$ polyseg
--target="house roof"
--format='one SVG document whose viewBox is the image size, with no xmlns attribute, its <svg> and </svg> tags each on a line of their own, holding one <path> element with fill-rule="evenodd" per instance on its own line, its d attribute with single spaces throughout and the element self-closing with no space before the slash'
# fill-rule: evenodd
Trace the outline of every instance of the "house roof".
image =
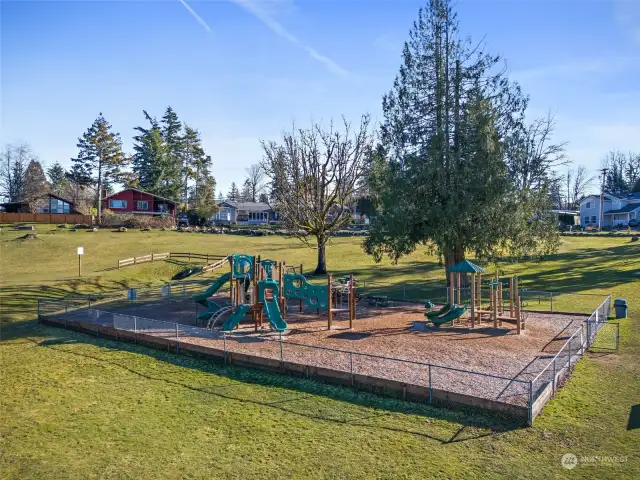
<svg viewBox="0 0 640 480">
<path fill-rule="evenodd" d="M 611 210 L 608 211 L 603 213 L 603 215 L 615 214 L 622 213 L 628 213 L 638 209 L 640 209 L 640 203 L 632 203 L 634 204 L 629 204 L 619 209 Z"/>
<path fill-rule="evenodd" d="M 58 195 L 53 194 L 49 192 L 48 192 L 37 198 L 48 197 L 52 197 L 59 200 L 63 201 L 71 205 L 74 205 L 74 202 Z M 0 203 L 0 206 L 23 205 L 28 205 L 29 202 L 26 200 L 22 200 L 20 201 Z"/>
<path fill-rule="evenodd" d="M 254 212 L 261 212 L 268 211 L 272 210 L 270 206 L 266 203 L 260 202 L 240 202 L 229 200 L 224 200 L 226 201 L 219 202 L 218 205 L 222 205 L 225 204 L 236 209 L 245 211 Z"/>
<path fill-rule="evenodd" d="M 448 273 L 454 272 L 455 273 L 483 273 L 484 269 L 477 265 L 467 260 L 464 260 L 460 262 L 447 269 Z"/>
<path fill-rule="evenodd" d="M 178 202 L 174 200 L 164 197 L 148 192 L 144 191 L 134 188 L 127 188 L 120 191 L 114 193 L 103 198 L 103 200 L 105 200 L 111 197 L 119 194 L 125 191 L 129 190 L 145 194 L 173 204 L 177 206 Z"/>
</svg>

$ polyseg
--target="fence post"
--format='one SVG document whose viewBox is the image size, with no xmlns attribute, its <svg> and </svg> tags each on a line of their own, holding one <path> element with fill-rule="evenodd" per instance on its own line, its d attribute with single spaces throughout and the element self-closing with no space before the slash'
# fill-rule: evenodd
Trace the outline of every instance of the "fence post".
<svg viewBox="0 0 640 480">
<path fill-rule="evenodd" d="M 282 334 L 281 332 L 280 332 L 279 336 L 280 352 L 280 361 L 281 371 L 284 371 L 283 354 Z"/>
<path fill-rule="evenodd" d="M 429 386 L 429 403 L 432 403 L 432 367 L 430 363 L 428 366 Z"/>
<path fill-rule="evenodd" d="M 581 355 L 584 355 L 585 353 L 584 346 L 583 331 L 581 327 L 580 332 L 580 347 Z"/>
<path fill-rule="evenodd" d="M 553 292 L 551 292 L 550 297 L 550 313 L 553 313 Z"/>
<path fill-rule="evenodd" d="M 587 319 L 587 349 L 590 348 L 591 344 L 591 324 L 590 319 Z"/>
<path fill-rule="evenodd" d="M 350 369 L 351 381 L 351 386 L 354 387 L 354 382 L 353 363 L 353 352 L 349 352 Z"/>
<path fill-rule="evenodd" d="M 572 355 L 571 348 L 571 337 L 567 343 L 569 356 L 568 371 L 570 371 L 571 367 L 571 359 Z"/>
<path fill-rule="evenodd" d="M 619 349 L 620 337 L 620 323 L 617 323 L 616 326 L 616 351 L 617 353 Z"/>
<path fill-rule="evenodd" d="M 89 294 L 88 299 L 88 308 L 91 308 L 91 297 Z"/>
<path fill-rule="evenodd" d="M 529 415 L 528 422 L 528 423 L 531 427 L 533 420 L 533 381 L 529 379 L 529 408 L 528 417 Z"/>
<path fill-rule="evenodd" d="M 223 330 L 223 343 L 224 361 L 225 366 L 227 363 L 227 357 L 226 338 L 226 334 Z"/>
</svg>

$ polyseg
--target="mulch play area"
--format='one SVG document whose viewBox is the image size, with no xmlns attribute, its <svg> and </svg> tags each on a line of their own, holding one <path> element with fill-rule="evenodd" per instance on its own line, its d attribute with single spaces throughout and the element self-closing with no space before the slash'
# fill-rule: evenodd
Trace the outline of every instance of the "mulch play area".
<svg viewBox="0 0 640 480">
<path fill-rule="evenodd" d="M 507 380 L 515 378 L 528 381 L 536 376 L 586 317 L 553 313 L 529 313 L 524 331 L 518 336 L 512 326 L 494 328 L 490 321 L 471 329 L 468 320 L 463 319 L 454 326 L 447 324 L 437 328 L 427 323 L 422 305 L 396 302 L 387 307 L 371 307 L 359 302 L 356 319 L 351 330 L 345 313 L 334 315 L 331 331 L 327 329 L 327 314 L 309 309 L 300 314 L 298 304 L 290 305 L 285 318 L 290 328 L 281 335 L 271 330 L 267 322 L 256 332 L 250 315 L 224 339 L 218 328 L 204 336 L 201 329 L 180 329 L 180 341 L 223 349 L 223 341 L 227 350 L 270 358 L 279 359 L 281 354 L 279 339 L 284 339 L 282 353 L 285 360 L 390 379 L 418 385 L 426 385 L 428 381 L 428 366 L 407 362 L 420 362 L 448 368 L 432 368 L 432 385 L 436 388 L 514 403 L 524 402 L 525 384 Z M 142 322 L 142 318 L 159 320 L 187 325 L 196 325 L 194 304 L 188 297 L 142 303 L 101 304 L 95 308 L 104 311 L 139 317 L 138 330 L 161 336 L 175 336 L 175 329 Z M 477 372 L 505 378 L 471 374 L 456 369 Z M 83 315 L 81 311 L 68 316 Z"/>
</svg>

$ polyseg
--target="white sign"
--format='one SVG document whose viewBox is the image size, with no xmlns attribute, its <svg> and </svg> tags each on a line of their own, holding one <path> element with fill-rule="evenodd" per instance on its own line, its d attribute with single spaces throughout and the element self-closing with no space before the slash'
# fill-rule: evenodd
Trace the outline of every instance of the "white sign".
<svg viewBox="0 0 640 480">
<path fill-rule="evenodd" d="M 77 254 L 79 255 L 83 255 L 84 253 L 84 249 L 81 245 L 80 247 L 77 247 Z"/>
</svg>

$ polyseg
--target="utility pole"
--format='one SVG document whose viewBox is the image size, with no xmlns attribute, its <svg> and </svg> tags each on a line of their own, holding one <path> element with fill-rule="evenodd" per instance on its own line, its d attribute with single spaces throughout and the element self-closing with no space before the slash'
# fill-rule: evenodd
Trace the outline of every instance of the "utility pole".
<svg viewBox="0 0 640 480">
<path fill-rule="evenodd" d="M 600 194 L 599 209 L 599 226 L 598 230 L 601 232 L 602 231 L 603 215 L 604 188 L 606 174 L 608 170 L 607 168 L 604 168 L 600 170 L 602 174 L 601 190 Z"/>
</svg>

